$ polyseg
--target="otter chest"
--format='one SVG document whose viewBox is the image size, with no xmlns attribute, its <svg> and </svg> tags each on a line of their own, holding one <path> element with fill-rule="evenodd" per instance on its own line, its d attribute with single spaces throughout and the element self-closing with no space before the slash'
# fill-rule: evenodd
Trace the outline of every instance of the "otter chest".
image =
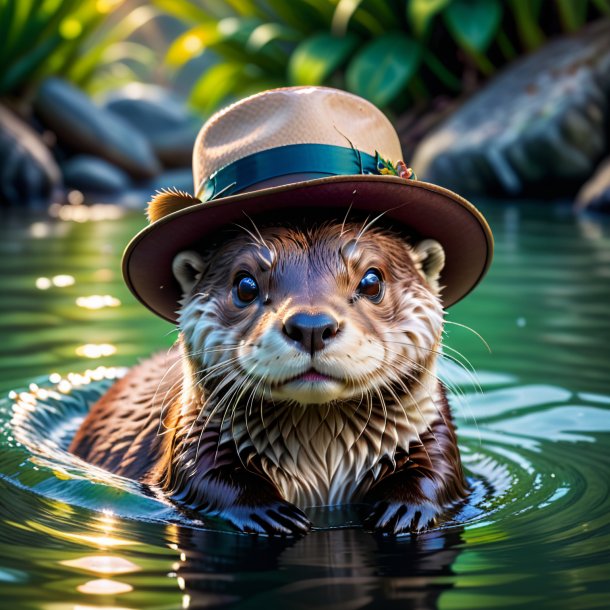
<svg viewBox="0 0 610 610">
<path fill-rule="evenodd" d="M 388 405 L 385 413 L 374 411 L 364 401 L 358 406 L 347 407 L 319 406 L 281 406 L 271 412 L 246 419 L 238 431 L 234 426 L 232 433 L 242 459 L 246 464 L 253 457 L 286 499 L 300 507 L 323 505 L 335 505 L 358 501 L 385 469 L 393 470 L 396 464 L 396 454 L 405 455 L 411 443 L 419 441 L 419 426 L 408 418 L 401 405 Z"/>
</svg>

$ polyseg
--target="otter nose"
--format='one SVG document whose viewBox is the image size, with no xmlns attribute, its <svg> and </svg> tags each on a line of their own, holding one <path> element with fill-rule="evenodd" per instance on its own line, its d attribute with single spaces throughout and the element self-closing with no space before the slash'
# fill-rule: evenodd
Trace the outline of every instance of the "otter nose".
<svg viewBox="0 0 610 610">
<path fill-rule="evenodd" d="M 336 335 L 339 329 L 339 325 L 336 319 L 329 315 L 324 313 L 315 313 L 297 312 L 285 320 L 283 328 L 284 334 L 294 341 L 298 342 L 303 349 L 312 354 L 324 348 L 325 344 Z"/>
</svg>

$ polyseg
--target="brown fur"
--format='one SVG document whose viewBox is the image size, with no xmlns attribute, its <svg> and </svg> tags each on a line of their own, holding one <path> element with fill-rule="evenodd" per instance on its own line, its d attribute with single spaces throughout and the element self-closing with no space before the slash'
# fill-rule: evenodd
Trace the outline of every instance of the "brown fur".
<svg viewBox="0 0 610 610">
<path fill-rule="evenodd" d="M 436 282 L 443 252 L 429 243 L 412 247 L 391 231 L 330 223 L 303 229 L 282 226 L 242 232 L 195 260 L 198 278 L 184 300 L 180 318 L 180 341 L 166 356 L 157 356 L 133 369 L 94 406 L 70 447 L 80 457 L 114 472 L 158 486 L 178 502 L 226 519 L 240 530 L 287 534 L 302 533 L 309 525 L 301 509 L 314 504 L 366 503 L 373 505 L 365 522 L 373 530 L 392 533 L 424 529 L 466 495 L 456 438 L 444 390 L 435 375 L 435 361 L 441 345 L 442 315 Z M 319 352 L 305 353 L 282 333 L 282 325 L 293 312 L 328 312 L 337 320 L 339 331 Z M 253 275 L 261 288 L 258 302 L 244 307 L 234 305 L 231 289 L 235 276 L 244 270 Z M 378 304 L 355 293 L 365 271 L 379 268 L 385 281 L 385 294 Z M 296 386 L 287 381 L 310 367 L 339 381 L 322 385 L 326 394 L 318 400 L 317 388 Z"/>
</svg>

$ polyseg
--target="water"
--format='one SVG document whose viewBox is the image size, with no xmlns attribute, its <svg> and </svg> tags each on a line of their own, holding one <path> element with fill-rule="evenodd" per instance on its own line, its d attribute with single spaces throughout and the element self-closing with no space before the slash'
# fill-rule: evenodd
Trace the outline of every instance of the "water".
<svg viewBox="0 0 610 610">
<path fill-rule="evenodd" d="M 170 345 L 175 337 L 169 325 L 148 314 L 123 288 L 118 265 L 123 245 L 143 223 L 141 216 L 129 215 L 117 220 L 79 223 L 13 216 L 0 220 L 0 276 L 3 288 L 0 303 L 0 391 L 20 390 L 0 405 L 0 598 L 3 607 L 53 610 L 97 608 L 330 608 L 336 609 L 393 608 L 489 609 L 494 608 L 610 608 L 610 393 L 609 372 L 610 226 L 597 219 L 574 220 L 564 207 L 484 205 L 497 240 L 496 261 L 487 279 L 474 295 L 451 310 L 447 320 L 474 327 L 492 347 L 491 355 L 476 336 L 457 325 L 448 324 L 448 343 L 469 357 L 484 393 L 479 393 L 470 376 L 449 364 L 444 373 L 464 394 L 453 399 L 464 462 L 474 491 L 470 503 L 448 526 L 426 534 L 397 540 L 378 539 L 357 528 L 353 513 L 320 509 L 311 514 L 315 523 L 328 525 L 295 542 L 234 535 L 187 522 L 169 505 L 150 496 L 138 484 L 77 463 L 64 449 L 85 410 L 121 370 L 151 352 Z"/>
</svg>

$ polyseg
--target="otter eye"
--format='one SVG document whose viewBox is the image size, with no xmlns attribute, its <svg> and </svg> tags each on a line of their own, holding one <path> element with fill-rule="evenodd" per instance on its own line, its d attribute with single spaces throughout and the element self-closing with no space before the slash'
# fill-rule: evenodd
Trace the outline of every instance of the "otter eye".
<svg viewBox="0 0 610 610">
<path fill-rule="evenodd" d="M 236 305 L 243 307 L 253 302 L 259 296 L 259 288 L 255 279 L 250 275 L 242 273 L 236 277 L 233 287 L 233 298 Z"/>
<path fill-rule="evenodd" d="M 376 269 L 372 268 L 366 271 L 359 284 L 357 290 L 357 294 L 360 295 L 365 296 L 375 303 L 379 303 L 383 297 L 384 287 L 384 283 L 380 271 Z"/>
</svg>

